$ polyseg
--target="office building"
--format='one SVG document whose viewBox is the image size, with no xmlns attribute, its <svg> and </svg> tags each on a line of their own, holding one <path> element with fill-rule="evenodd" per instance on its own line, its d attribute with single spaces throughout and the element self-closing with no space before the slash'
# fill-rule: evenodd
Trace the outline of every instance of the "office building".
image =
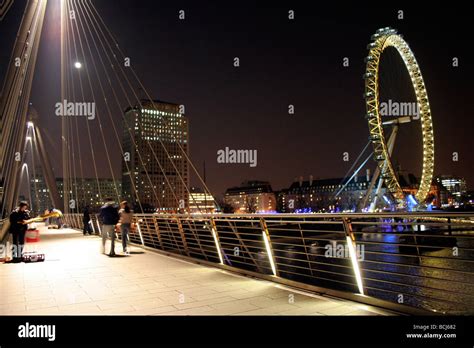
<svg viewBox="0 0 474 348">
<path fill-rule="evenodd" d="M 214 198 L 211 194 L 207 193 L 202 188 L 191 187 L 189 194 L 189 210 L 191 214 L 208 214 L 216 212 L 216 206 Z"/>
<path fill-rule="evenodd" d="M 276 212 L 276 197 L 269 183 L 264 181 L 258 181 L 245 181 L 239 186 L 230 188 L 226 190 L 224 199 L 226 204 L 230 205 L 233 209 L 235 213 L 271 213 Z"/>
<path fill-rule="evenodd" d="M 189 210 L 189 197 L 187 187 L 189 187 L 189 166 L 186 156 L 189 152 L 189 145 L 188 122 L 179 105 L 160 101 L 141 100 L 141 105 L 130 106 L 125 112 L 125 123 L 123 129 L 123 143 L 124 157 L 122 161 L 122 195 L 136 206 L 140 202 L 142 206 L 160 213 L 183 213 Z"/>
</svg>

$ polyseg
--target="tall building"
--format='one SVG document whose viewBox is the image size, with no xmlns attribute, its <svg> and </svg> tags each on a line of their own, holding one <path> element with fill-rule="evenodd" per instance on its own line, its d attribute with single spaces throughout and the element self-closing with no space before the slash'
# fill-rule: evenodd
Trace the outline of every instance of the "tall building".
<svg viewBox="0 0 474 348">
<path fill-rule="evenodd" d="M 240 186 L 227 189 L 224 197 L 225 203 L 233 207 L 235 213 L 269 213 L 276 212 L 276 198 L 270 184 L 264 181 L 245 181 Z"/>
<path fill-rule="evenodd" d="M 191 214 L 207 214 L 216 212 L 216 206 L 214 198 L 211 194 L 207 193 L 202 188 L 191 187 L 189 195 L 189 210 Z"/>
<path fill-rule="evenodd" d="M 189 145 L 188 122 L 179 105 L 160 101 L 141 100 L 141 105 L 127 108 L 125 112 L 125 123 L 123 129 L 123 143 L 124 157 L 122 161 L 122 194 L 137 207 L 139 202 L 144 209 L 155 209 L 159 212 L 165 213 L 184 212 L 188 210 L 189 164 L 183 153 L 189 154 Z"/>
</svg>

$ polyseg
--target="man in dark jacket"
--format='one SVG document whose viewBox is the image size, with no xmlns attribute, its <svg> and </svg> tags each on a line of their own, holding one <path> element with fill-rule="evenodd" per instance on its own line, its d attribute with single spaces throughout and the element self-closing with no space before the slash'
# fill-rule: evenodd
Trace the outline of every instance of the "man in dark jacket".
<svg viewBox="0 0 474 348">
<path fill-rule="evenodd" d="M 28 205 L 26 202 L 21 202 L 17 208 L 11 213 L 9 217 L 10 223 L 10 228 L 9 230 L 13 237 L 13 247 L 12 251 L 13 257 L 13 262 L 22 262 L 23 251 L 26 231 L 28 225 L 23 223 L 26 220 L 30 219 L 29 212 L 27 211 Z"/>
<path fill-rule="evenodd" d="M 100 212 L 100 217 L 102 221 L 102 228 L 101 232 L 102 236 L 102 253 L 105 253 L 105 245 L 108 235 L 110 235 L 111 241 L 111 247 L 110 251 L 109 256 L 115 256 L 114 246 L 115 238 L 115 226 L 119 221 L 118 205 L 110 198 L 107 198 L 105 204 L 101 207 Z"/>
</svg>

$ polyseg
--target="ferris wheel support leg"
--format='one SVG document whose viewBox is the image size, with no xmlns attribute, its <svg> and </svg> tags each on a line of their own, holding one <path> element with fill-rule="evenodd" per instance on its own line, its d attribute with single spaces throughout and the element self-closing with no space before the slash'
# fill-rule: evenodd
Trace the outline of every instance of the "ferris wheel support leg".
<svg viewBox="0 0 474 348">
<path fill-rule="evenodd" d="M 379 177 L 380 173 L 378 165 L 375 172 L 370 185 L 367 192 L 366 197 L 364 204 L 361 208 L 364 208 L 367 201 L 374 186 L 377 179 L 379 179 L 373 202 L 371 202 L 369 209 L 370 212 L 373 212 L 376 206 L 377 200 L 380 195 L 383 181 L 383 177 Z M 398 134 L 398 124 L 394 124 L 393 128 L 387 143 L 388 147 L 388 151 L 390 158 L 392 155 L 394 146 L 397 134 Z M 384 168 L 388 165 L 385 161 Z"/>
<path fill-rule="evenodd" d="M 369 212 L 373 212 L 375 209 L 377 202 L 379 195 L 380 197 L 381 188 L 383 181 L 382 177 L 380 177 L 379 180 L 373 202 L 370 205 Z"/>
<path fill-rule="evenodd" d="M 361 201 L 359 206 L 359 210 L 361 211 L 365 208 L 366 208 L 368 200 L 369 200 L 371 193 L 375 185 L 375 183 L 380 174 L 380 168 L 377 166 L 374 172 L 374 174 L 369 185 L 369 186 L 365 195 Z"/>
</svg>

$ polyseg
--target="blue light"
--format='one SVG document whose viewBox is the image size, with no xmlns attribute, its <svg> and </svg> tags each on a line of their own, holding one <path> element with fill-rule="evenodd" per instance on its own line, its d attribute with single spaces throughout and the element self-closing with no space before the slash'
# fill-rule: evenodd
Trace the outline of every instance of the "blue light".
<svg viewBox="0 0 474 348">
<path fill-rule="evenodd" d="M 413 211 L 414 207 L 418 205 L 418 203 L 414 197 L 412 196 L 414 195 L 409 194 L 407 197 L 407 205 L 408 211 Z"/>
</svg>

